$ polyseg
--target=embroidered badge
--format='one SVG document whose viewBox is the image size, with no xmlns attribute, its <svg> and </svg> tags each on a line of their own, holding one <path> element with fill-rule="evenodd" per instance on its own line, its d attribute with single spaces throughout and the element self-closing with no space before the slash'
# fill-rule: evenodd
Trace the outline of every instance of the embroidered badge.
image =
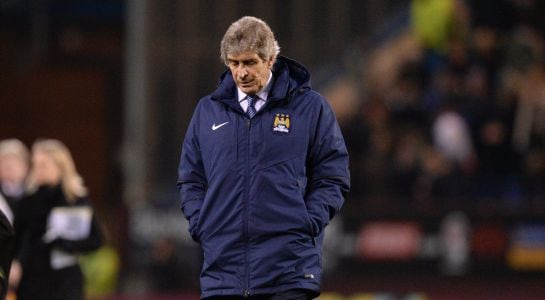
<svg viewBox="0 0 545 300">
<path fill-rule="evenodd" d="M 290 127 L 290 116 L 286 114 L 276 114 L 276 116 L 274 120 L 273 129 L 276 132 L 289 133 Z"/>
</svg>

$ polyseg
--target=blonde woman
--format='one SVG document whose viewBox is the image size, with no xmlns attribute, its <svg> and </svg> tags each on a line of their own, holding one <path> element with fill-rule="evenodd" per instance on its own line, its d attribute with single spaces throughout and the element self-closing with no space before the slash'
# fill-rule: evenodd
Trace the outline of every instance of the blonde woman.
<svg viewBox="0 0 545 300">
<path fill-rule="evenodd" d="M 36 141 L 32 149 L 31 166 L 28 183 L 31 194 L 22 199 L 15 216 L 15 227 L 18 238 L 17 256 L 22 267 L 22 276 L 17 291 L 17 300 L 36 299 L 72 300 L 83 299 L 83 277 L 76 258 L 77 254 L 97 249 L 102 243 L 99 227 L 95 219 L 82 178 L 78 173 L 71 155 L 66 146 L 61 141 L 49 139 Z"/>
</svg>

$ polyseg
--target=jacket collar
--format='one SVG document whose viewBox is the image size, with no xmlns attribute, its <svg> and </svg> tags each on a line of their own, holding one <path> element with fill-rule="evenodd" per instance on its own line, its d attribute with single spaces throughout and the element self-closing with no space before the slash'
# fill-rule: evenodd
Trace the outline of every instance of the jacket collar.
<svg viewBox="0 0 545 300">
<path fill-rule="evenodd" d="M 256 94 L 259 98 L 265 100 L 265 102 L 268 98 L 269 93 L 271 89 L 273 81 L 273 76 L 272 72 L 269 72 L 269 77 L 264 87 L 257 93 Z M 240 102 L 245 99 L 248 95 L 249 94 L 244 93 L 241 89 L 237 87 L 237 97 L 239 102 Z"/>
<path fill-rule="evenodd" d="M 277 60 L 272 69 L 273 77 L 272 86 L 267 100 L 267 104 L 279 101 L 289 101 L 293 93 L 299 90 L 310 88 L 310 75 L 306 68 L 298 62 L 282 56 L 278 56 Z M 235 110 L 244 113 L 238 102 L 238 97 L 237 88 L 230 71 L 226 70 L 220 77 L 220 81 L 218 87 L 210 96 L 212 100 L 224 103 Z"/>
</svg>

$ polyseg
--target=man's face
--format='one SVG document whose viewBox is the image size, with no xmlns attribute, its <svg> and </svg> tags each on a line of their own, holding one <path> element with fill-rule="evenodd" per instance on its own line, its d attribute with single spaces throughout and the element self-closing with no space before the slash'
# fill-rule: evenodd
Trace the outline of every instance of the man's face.
<svg viewBox="0 0 545 300">
<path fill-rule="evenodd" d="M 25 161 L 19 157 L 12 155 L 8 154 L 0 156 L 0 182 L 8 182 L 14 184 L 22 184 L 25 179 L 28 170 L 28 166 Z"/>
<path fill-rule="evenodd" d="M 258 54 L 252 51 L 247 51 L 245 52 L 237 53 L 228 55 L 228 66 L 238 88 L 247 94 L 255 94 L 261 90 L 267 82 L 273 63 L 273 59 L 267 60 L 261 59 Z"/>
</svg>

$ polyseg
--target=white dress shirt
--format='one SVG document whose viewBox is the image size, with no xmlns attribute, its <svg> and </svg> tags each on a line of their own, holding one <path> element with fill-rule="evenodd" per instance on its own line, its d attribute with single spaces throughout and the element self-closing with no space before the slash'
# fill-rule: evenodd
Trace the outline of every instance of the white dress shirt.
<svg viewBox="0 0 545 300">
<path fill-rule="evenodd" d="M 265 104 L 272 84 L 272 73 L 273 72 L 269 71 L 269 78 L 267 82 L 263 88 L 257 93 L 256 94 L 259 98 L 255 101 L 254 106 L 257 113 Z M 238 95 L 238 100 L 240 105 L 244 112 L 246 112 L 248 108 L 248 103 L 247 94 L 243 92 L 237 87 Z"/>
</svg>

